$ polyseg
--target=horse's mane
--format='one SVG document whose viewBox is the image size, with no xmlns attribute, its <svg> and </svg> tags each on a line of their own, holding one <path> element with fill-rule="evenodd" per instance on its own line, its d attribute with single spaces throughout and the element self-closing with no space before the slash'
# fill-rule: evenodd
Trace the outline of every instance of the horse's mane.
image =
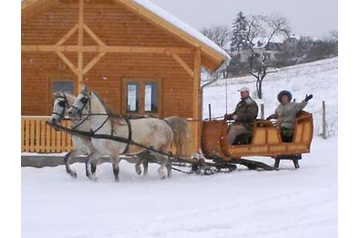
<svg viewBox="0 0 358 238">
<path fill-rule="evenodd" d="M 118 114 L 113 113 L 112 111 L 103 100 L 95 91 L 92 91 L 92 92 L 98 99 L 103 106 L 106 112 L 106 113 L 109 117 L 109 119 L 112 123 L 113 124 L 118 124 L 122 125 L 127 124 L 123 122 L 123 116 L 122 116 Z"/>
<path fill-rule="evenodd" d="M 98 99 L 105 109 L 106 113 L 109 115 L 113 115 L 112 111 L 106 104 L 100 96 L 94 91 L 91 92 L 98 98 Z"/>
</svg>

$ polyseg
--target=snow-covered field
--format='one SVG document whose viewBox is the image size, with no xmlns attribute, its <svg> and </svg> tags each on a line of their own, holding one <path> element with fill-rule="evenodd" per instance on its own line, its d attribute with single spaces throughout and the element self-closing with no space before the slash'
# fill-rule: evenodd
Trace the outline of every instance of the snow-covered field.
<svg viewBox="0 0 358 238">
<path fill-rule="evenodd" d="M 159 180 L 156 171 L 157 165 L 150 165 L 149 177 L 136 176 L 133 165 L 122 162 L 119 184 L 114 183 L 111 166 L 108 162 L 98 167 L 98 183 L 93 183 L 86 178 L 83 164 L 73 164 L 80 176 L 75 180 L 67 175 L 63 166 L 52 168 L 22 168 L 22 237 L 119 237 L 123 238 L 146 237 L 246 237 L 285 238 L 320 237 L 324 238 L 337 237 L 338 220 L 337 147 L 337 136 L 326 140 L 315 138 L 312 147 L 312 153 L 304 156 L 300 169 L 294 171 L 291 161 L 281 161 L 281 171 L 248 171 L 243 167 L 229 174 L 218 174 L 211 176 L 186 175 L 174 171 L 172 179 Z M 273 163 L 273 159 L 265 159 L 269 163 Z"/>
<path fill-rule="evenodd" d="M 21 213 L 22 237 L 119 237 L 123 238 L 150 237 L 244 237 L 285 238 L 300 237 L 329 238 L 338 236 L 338 103 L 337 76 L 338 58 L 327 60 L 281 69 L 278 73 L 269 75 L 264 83 L 264 98 L 267 112 L 272 112 L 277 105 L 276 96 L 281 89 L 291 90 L 297 100 L 303 99 L 306 93 L 312 93 L 314 96 L 306 110 L 314 113 L 315 121 L 315 135 L 310 154 L 304 154 L 300 169 L 294 170 L 291 161 L 281 161 L 281 171 L 248 171 L 244 166 L 229 174 L 217 174 L 210 176 L 188 175 L 173 171 L 173 178 L 159 181 L 156 171 L 157 165 L 150 164 L 148 177 L 136 176 L 133 165 L 121 162 L 120 183 L 114 183 L 111 165 L 107 163 L 98 166 L 98 180 L 95 184 L 86 178 L 83 164 L 73 164 L 79 176 L 76 180 L 67 175 L 63 166 L 52 168 L 21 168 Z M 222 116 L 225 112 L 225 81 L 222 80 L 204 90 L 204 106 L 211 102 L 214 116 Z M 231 79 L 228 83 L 228 111 L 231 112 L 239 99 L 236 90 L 244 85 L 254 89 L 254 83 L 250 77 Z M 329 125 L 329 138 L 325 140 L 318 136 L 320 129 L 318 125 L 322 99 L 327 103 L 327 121 Z M 254 158 L 272 164 L 272 158 Z M 208 114 L 204 107 L 204 117 Z"/>
<path fill-rule="evenodd" d="M 233 78 L 225 80 L 220 80 L 204 90 L 203 113 L 204 118 L 208 117 L 208 104 L 211 104 L 212 112 L 213 117 L 223 116 L 226 112 L 226 102 L 227 104 L 227 110 L 229 113 L 233 112 L 237 103 L 240 99 L 240 95 L 237 90 L 245 86 L 251 90 L 251 96 L 256 100 L 258 104 L 263 103 L 265 106 L 265 117 L 273 113 L 278 105 L 277 94 L 282 90 L 289 90 L 292 94 L 294 99 L 298 102 L 304 99 L 306 94 L 313 94 L 313 98 L 305 109 L 303 109 L 313 113 L 315 129 L 315 135 L 322 133 L 322 101 L 325 101 L 326 106 L 327 136 L 338 136 L 338 57 L 334 58 L 318 61 L 310 63 L 292 66 L 278 69 L 276 73 L 271 73 L 266 76 L 263 82 L 263 100 L 258 100 L 255 94 L 255 78 L 252 76 Z"/>
</svg>

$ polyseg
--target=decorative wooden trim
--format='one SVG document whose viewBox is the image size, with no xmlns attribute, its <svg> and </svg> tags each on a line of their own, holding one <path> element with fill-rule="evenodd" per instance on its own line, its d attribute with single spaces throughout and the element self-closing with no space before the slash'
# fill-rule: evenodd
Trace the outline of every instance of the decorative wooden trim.
<svg viewBox="0 0 358 238">
<path fill-rule="evenodd" d="M 83 29 L 89 34 L 92 39 L 96 41 L 98 45 L 102 46 L 106 46 L 104 42 L 101 40 L 100 39 L 86 24 L 83 24 Z"/>
<path fill-rule="evenodd" d="M 105 52 L 101 52 L 88 63 L 83 70 L 83 75 L 85 75 L 89 70 L 93 68 L 98 61 L 107 53 Z"/>
<path fill-rule="evenodd" d="M 57 54 L 66 64 L 75 74 L 76 75 L 78 76 L 78 71 L 74 64 L 65 56 L 62 52 L 56 51 Z"/>
<path fill-rule="evenodd" d="M 175 60 L 184 68 L 191 77 L 194 77 L 194 73 L 192 69 L 187 65 L 185 61 L 180 58 L 181 57 L 176 54 L 174 54 L 172 55 Z"/>
<path fill-rule="evenodd" d="M 81 47 L 82 52 L 95 53 L 105 52 L 112 53 L 145 53 L 166 54 L 190 54 L 194 53 L 194 49 L 187 47 L 154 47 L 132 46 L 108 46 L 88 45 L 80 47 L 77 45 L 64 45 L 60 46 L 52 45 L 21 45 L 21 52 L 58 52 L 56 51 L 63 52 L 78 52 Z"/>
<path fill-rule="evenodd" d="M 59 46 L 66 42 L 67 40 L 68 39 L 78 30 L 79 26 L 77 23 L 73 28 L 66 33 L 55 45 L 55 46 Z"/>
<path fill-rule="evenodd" d="M 83 37 L 84 17 L 84 0 L 79 0 L 79 13 L 78 32 L 78 47 L 79 45 L 78 54 L 78 63 L 77 72 L 78 70 L 77 77 L 78 75 L 77 85 L 78 93 L 80 93 L 81 88 L 82 90 L 83 80 L 83 52 L 82 48 L 83 44 Z"/>
</svg>

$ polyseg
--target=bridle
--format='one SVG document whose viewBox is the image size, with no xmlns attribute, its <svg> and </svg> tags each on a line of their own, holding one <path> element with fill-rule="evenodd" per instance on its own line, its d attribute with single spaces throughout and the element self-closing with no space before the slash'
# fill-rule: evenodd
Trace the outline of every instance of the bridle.
<svg viewBox="0 0 358 238">
<path fill-rule="evenodd" d="M 58 104 L 62 109 L 62 111 L 60 113 L 53 111 L 52 114 L 58 115 L 60 118 L 61 121 L 65 116 L 63 115 L 65 115 L 66 105 L 68 109 L 70 107 L 66 96 L 64 92 L 63 94 L 56 97 L 55 100 L 58 99 L 64 99 L 63 101 L 59 101 Z"/>
<path fill-rule="evenodd" d="M 96 132 L 100 130 L 109 120 L 111 124 L 110 126 L 111 128 L 111 134 L 108 136 L 115 136 L 115 132 L 113 128 L 113 125 L 110 119 L 110 117 L 114 115 L 113 114 L 103 113 L 97 113 L 93 114 L 91 111 L 91 102 L 90 97 L 92 96 L 92 92 L 88 92 L 90 93 L 88 94 L 82 91 L 80 94 L 84 96 L 80 99 L 80 101 L 83 105 L 81 107 L 77 107 L 73 105 L 70 107 L 76 110 L 80 115 L 80 119 L 83 112 L 82 112 L 84 108 L 88 105 L 88 112 L 86 115 L 86 117 L 82 118 L 80 122 L 74 127 L 71 128 L 74 130 L 91 116 L 106 116 L 106 119 L 102 122 L 100 126 L 94 130 L 91 130 L 91 137 L 95 137 Z M 123 143 L 127 143 L 127 144 L 122 153 L 123 154 L 125 154 L 128 150 L 131 143 L 132 145 L 132 131 L 131 124 L 128 118 L 124 117 L 125 120 L 128 127 L 128 139 L 124 139 Z"/>
<path fill-rule="evenodd" d="M 90 102 L 89 97 L 91 96 L 83 93 L 80 94 L 84 96 L 80 99 L 80 100 L 82 104 L 83 104 L 81 108 L 76 107 L 76 106 L 73 105 L 69 108 L 74 108 L 77 112 L 78 114 L 82 115 L 82 111 L 83 111 L 87 104 L 88 102 L 89 104 L 89 108 L 90 106 Z M 90 113 L 90 108 L 89 111 Z"/>
</svg>

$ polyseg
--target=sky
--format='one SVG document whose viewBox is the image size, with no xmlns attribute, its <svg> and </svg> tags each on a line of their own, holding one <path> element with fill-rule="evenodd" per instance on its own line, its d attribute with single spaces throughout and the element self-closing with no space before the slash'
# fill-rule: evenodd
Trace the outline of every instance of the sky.
<svg viewBox="0 0 358 238">
<path fill-rule="evenodd" d="M 247 15 L 255 14 L 268 15 L 274 13 L 278 13 L 284 16 L 289 20 L 292 31 L 296 36 L 309 36 L 317 38 L 322 38 L 328 35 L 331 30 L 338 30 L 338 0 L 254 0 L 179 0 L 151 0 L 151 1 L 190 25 L 199 30 L 205 27 L 209 27 L 215 25 L 226 25 L 231 27 L 233 21 L 240 10 Z"/>
</svg>

